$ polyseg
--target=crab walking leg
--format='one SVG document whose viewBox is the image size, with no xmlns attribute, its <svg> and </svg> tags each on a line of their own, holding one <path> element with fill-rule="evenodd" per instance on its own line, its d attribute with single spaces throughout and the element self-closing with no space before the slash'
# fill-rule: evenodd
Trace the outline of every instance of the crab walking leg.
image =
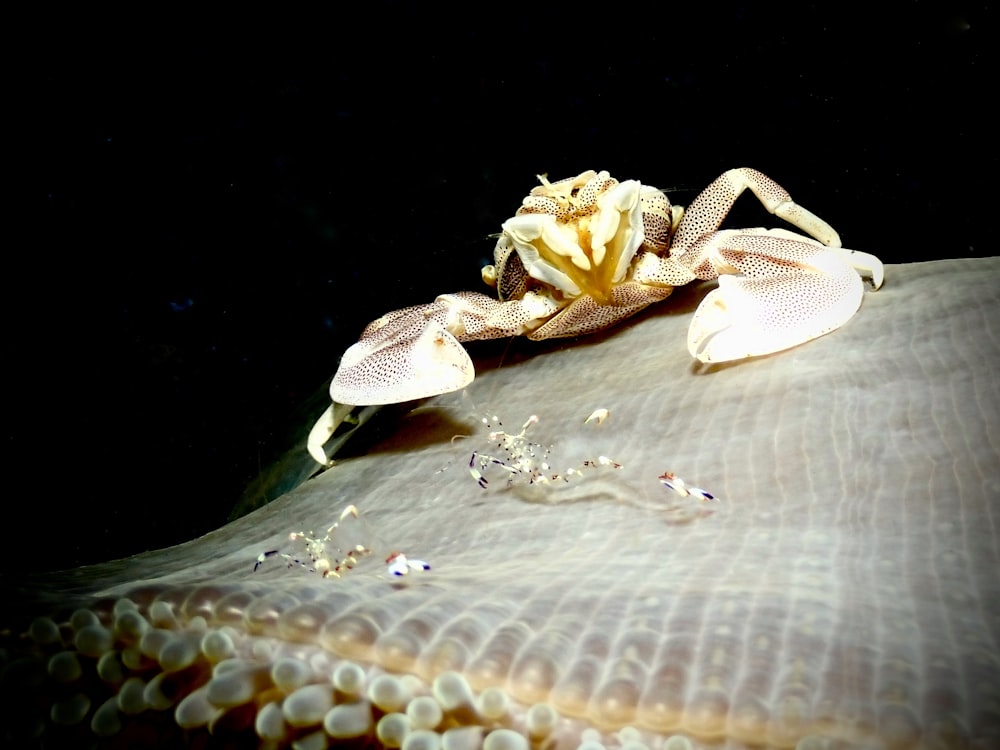
<svg viewBox="0 0 1000 750">
<path fill-rule="evenodd" d="M 862 277 L 871 278 L 873 289 L 877 290 L 882 286 L 884 279 L 884 268 L 882 262 L 875 256 L 864 252 L 835 247 L 831 247 L 830 251 L 840 256 L 844 261 L 855 269 Z"/>
<path fill-rule="evenodd" d="M 347 405 L 379 405 L 419 399 L 462 389 L 474 379 L 474 366 L 461 342 L 527 334 L 559 309 L 550 298 L 529 292 L 517 301 L 502 302 L 478 293 L 460 292 L 439 296 L 433 303 L 406 308 L 383 315 L 365 328 L 359 340 L 345 352 L 330 387 L 333 403 L 312 428 L 307 441 L 309 453 L 322 465 L 328 463 L 323 447 L 350 409 Z"/>
<path fill-rule="evenodd" d="M 307 437 L 306 446 L 308 452 L 317 462 L 325 467 L 332 466 L 332 458 L 359 427 L 363 425 L 376 413 L 381 409 L 381 405 L 370 405 L 360 409 L 352 405 L 346 404 L 332 403 L 312 428 Z M 351 426 L 345 429 L 331 442 L 331 438 L 340 426 L 345 423 Z"/>
<path fill-rule="evenodd" d="M 705 235 L 717 230 L 739 196 L 749 188 L 769 212 L 785 220 L 830 247 L 840 247 L 841 243 L 838 233 L 826 222 L 811 212 L 795 203 L 787 191 L 761 172 L 750 168 L 740 168 L 726 171 L 704 189 L 685 211 L 673 242 L 672 254 L 676 255 L 688 252 L 688 248 Z M 701 277 L 702 265 L 692 270 Z"/>
<path fill-rule="evenodd" d="M 339 426 L 355 408 L 350 404 L 341 404 L 333 402 L 309 431 L 306 444 L 307 450 L 317 463 L 328 467 L 331 463 L 325 452 L 324 447 Z"/>
<path fill-rule="evenodd" d="M 864 292 L 864 285 L 857 271 L 844 257 L 846 251 L 827 247 L 813 240 L 782 230 L 754 230 L 755 234 L 745 234 L 746 229 L 717 232 L 699 243 L 701 251 L 719 275 L 719 287 L 708 294 L 699 306 L 689 327 L 688 344 L 690 354 L 703 362 L 729 361 L 780 351 L 821 336 L 841 326 L 851 318 L 860 306 Z M 875 275 L 881 279 L 881 264 L 876 262 Z"/>
</svg>

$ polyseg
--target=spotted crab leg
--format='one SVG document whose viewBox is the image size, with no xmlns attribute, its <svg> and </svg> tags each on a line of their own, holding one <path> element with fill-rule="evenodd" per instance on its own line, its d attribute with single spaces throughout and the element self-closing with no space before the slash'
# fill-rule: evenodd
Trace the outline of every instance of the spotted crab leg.
<svg viewBox="0 0 1000 750">
<path fill-rule="evenodd" d="M 685 211 L 672 243 L 672 256 L 690 257 L 701 239 L 717 230 L 739 196 L 747 189 L 751 190 L 768 212 L 778 216 L 821 242 L 828 247 L 841 247 L 841 241 L 837 232 L 826 222 L 811 212 L 795 203 L 787 191 L 761 172 L 750 168 L 740 168 L 726 171 L 704 189 Z M 701 278 L 715 278 L 708 264 L 691 268 Z"/>
</svg>

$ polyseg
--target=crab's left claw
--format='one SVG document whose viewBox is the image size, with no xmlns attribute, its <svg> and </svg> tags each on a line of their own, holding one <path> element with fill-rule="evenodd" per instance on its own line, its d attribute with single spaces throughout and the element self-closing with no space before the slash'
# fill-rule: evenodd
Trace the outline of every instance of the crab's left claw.
<svg viewBox="0 0 1000 750">
<path fill-rule="evenodd" d="M 728 361 L 776 352 L 824 335 L 846 323 L 860 307 L 864 291 L 861 274 L 870 276 L 876 289 L 882 284 L 882 263 L 874 256 L 824 245 L 804 236 L 780 230 L 734 230 L 719 232 L 712 236 L 707 256 L 719 274 L 719 287 L 705 298 L 696 312 L 689 329 L 688 344 L 690 354 L 703 362 Z"/>
</svg>

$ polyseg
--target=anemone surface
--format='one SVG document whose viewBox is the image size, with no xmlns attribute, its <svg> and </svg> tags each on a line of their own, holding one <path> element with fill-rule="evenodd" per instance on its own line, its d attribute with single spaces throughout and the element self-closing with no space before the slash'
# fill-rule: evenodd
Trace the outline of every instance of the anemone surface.
<svg viewBox="0 0 1000 750">
<path fill-rule="evenodd" d="M 755 360 L 712 366 L 692 362 L 684 344 L 691 311 L 705 289 L 685 290 L 641 317 L 596 337 L 550 346 L 519 343 L 499 368 L 483 367 L 468 391 L 428 400 L 403 419 L 392 437 L 223 529 L 178 547 L 51 576 L 6 571 L 4 686 L 7 736 L 50 745 L 97 731 L 109 747 L 155 724 L 158 747 L 196 742 L 319 748 L 339 737 L 433 747 L 439 736 L 447 747 L 569 747 L 598 742 L 607 747 L 999 747 L 1000 730 L 1000 258 L 888 266 L 883 290 L 866 295 L 859 314 L 838 331 L 799 347 Z M 171 666 L 150 646 L 134 671 L 148 687 L 160 672 L 176 675 L 161 707 L 133 711 L 117 698 L 129 673 L 100 673 L 99 658 L 130 664 L 127 649 L 140 641 L 119 619 L 181 643 L 187 630 L 225 633 L 223 657 L 207 650 Z M 351 503 L 359 510 L 332 533 L 326 550 L 364 545 L 342 578 L 318 576 L 288 532 L 312 530 L 320 537 Z M 408 714 L 370 689 L 382 673 L 412 699 L 411 735 L 375 732 L 380 718 Z M 384 560 L 394 550 L 429 563 L 432 570 L 389 576 Z M 673 492 L 658 479 L 668 471 L 716 496 L 714 501 Z M 279 679 L 276 663 L 285 656 L 310 666 L 299 678 Z M 331 683 L 329 674 L 353 673 L 368 686 L 360 691 Z M 529 462 L 555 481 L 531 484 L 523 470 Z M 297 557 L 305 566 L 272 554 L 254 571 L 258 554 L 273 549 Z M 111 636 L 102 648 L 87 639 L 102 628 Z M 531 414 L 539 419 L 520 440 L 514 436 Z M 603 423 L 583 421 L 601 407 L 610 411 Z M 474 450 L 486 487 L 469 472 Z M 298 709 L 319 690 L 318 708 Z M 228 660 L 238 679 L 214 662 Z"/>
</svg>

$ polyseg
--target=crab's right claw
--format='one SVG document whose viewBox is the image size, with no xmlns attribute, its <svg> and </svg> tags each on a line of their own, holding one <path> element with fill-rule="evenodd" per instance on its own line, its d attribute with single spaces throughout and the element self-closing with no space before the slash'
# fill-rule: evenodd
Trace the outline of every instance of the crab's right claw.
<svg viewBox="0 0 1000 750">
<path fill-rule="evenodd" d="M 360 405 L 390 404 L 418 399 L 462 389 L 474 380 L 474 366 L 466 350 L 446 327 L 447 309 L 436 301 L 388 313 L 368 325 L 357 342 L 346 350 L 330 387 L 331 398 L 335 403 Z"/>
<path fill-rule="evenodd" d="M 344 405 L 381 405 L 416 400 L 463 389 L 473 381 L 475 373 L 473 364 L 461 341 L 525 335 L 557 312 L 558 306 L 552 299 L 529 292 L 522 299 L 502 302 L 472 291 L 440 295 L 433 303 L 406 308 L 383 315 L 365 328 L 358 342 L 348 348 L 331 383 L 330 392 L 333 404 L 314 425 L 307 439 L 307 449 L 319 464 L 329 465 L 324 446 L 350 411 Z"/>
<path fill-rule="evenodd" d="M 504 302 L 474 292 L 459 292 L 439 296 L 433 303 L 406 308 L 384 315 L 365 328 L 359 341 L 346 351 L 331 384 L 331 396 L 334 402 L 358 405 L 388 404 L 418 399 L 455 391 L 465 387 L 474 379 L 474 366 L 467 352 L 459 342 L 522 335 L 530 332 L 558 310 L 558 305 L 550 298 L 529 292 L 521 299 Z"/>
<path fill-rule="evenodd" d="M 331 466 L 325 447 L 339 426 L 352 412 L 355 406 L 374 406 L 414 400 L 461 389 L 474 380 L 474 368 L 468 353 L 446 326 L 449 315 L 448 307 L 437 301 L 428 305 L 420 305 L 389 313 L 370 323 L 364 330 L 359 341 L 347 349 L 329 388 L 333 402 L 315 424 L 307 437 L 307 451 L 323 466 Z"/>
</svg>

